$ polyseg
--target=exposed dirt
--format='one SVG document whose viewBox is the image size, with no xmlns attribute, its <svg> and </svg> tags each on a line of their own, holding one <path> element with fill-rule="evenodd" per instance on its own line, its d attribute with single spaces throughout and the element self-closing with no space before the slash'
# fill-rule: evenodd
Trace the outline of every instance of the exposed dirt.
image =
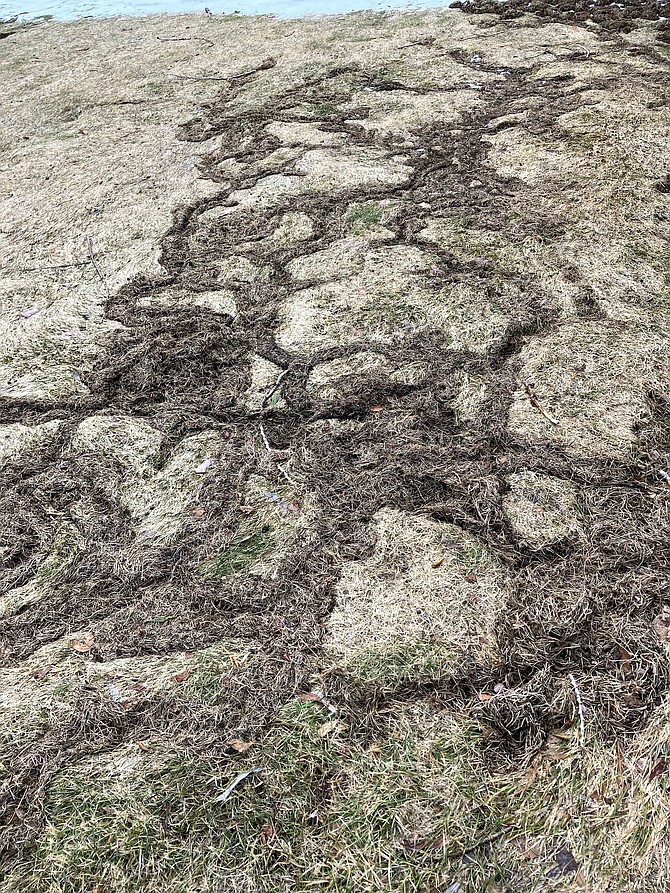
<svg viewBox="0 0 670 893">
<path fill-rule="evenodd" d="M 150 691 L 138 704 L 117 703 L 100 690 L 84 685 L 70 714 L 49 724 L 9 758 L 2 794 L 2 853 L 11 858 L 40 831 L 44 791 L 58 769 L 157 729 L 210 750 L 235 736 L 256 736 L 289 699 L 319 678 L 326 696 L 347 719 L 351 740 L 372 741 L 386 726 L 385 704 L 420 701 L 479 717 L 492 764 L 529 758 L 554 733 L 579 720 L 571 679 L 577 678 L 592 733 L 620 741 L 642 729 L 670 683 L 666 646 L 653 627 L 668 600 L 670 509 L 665 471 L 670 464 L 670 415 L 661 356 L 638 385 L 646 411 L 606 450 L 575 449 L 552 418 L 551 396 L 523 379 L 523 350 L 570 325 L 597 324 L 609 314 L 591 282 L 559 254 L 571 235 L 571 220 L 534 183 L 491 162 L 492 142 L 511 131 L 560 151 L 572 144 L 561 123 L 623 87 L 650 96 L 668 89 L 668 65 L 653 52 L 643 71 L 622 47 L 582 85 L 583 73 L 552 73 L 533 60 L 507 67 L 453 46 L 442 48 L 440 37 L 426 49 L 461 67 L 462 108 L 453 122 L 426 121 L 400 129 L 373 123 L 379 97 L 383 107 L 446 91 L 426 80 L 389 76 L 356 61 L 330 66 L 282 86 L 271 58 L 227 81 L 196 117 L 178 129 L 181 141 L 217 141 L 200 161 L 200 176 L 216 184 L 216 191 L 178 209 L 161 242 L 159 275 L 138 275 L 108 295 L 103 316 L 120 325 L 81 382 L 85 391 L 63 399 L 4 397 L 0 403 L 2 424 L 61 422 L 50 442 L 5 461 L 0 477 L 0 544 L 4 594 L 28 584 L 58 543 L 66 520 L 77 544 L 44 594 L 0 620 L 0 651 L 5 669 L 20 669 L 43 648 L 86 628 L 94 637 L 84 659 L 100 663 L 201 649 L 222 642 L 244 643 L 252 656 L 221 682 L 212 705 Z M 457 527 L 478 539 L 509 585 L 495 623 L 495 654 L 467 650 L 450 672 L 396 683 L 361 678 L 323 653 L 343 563 L 369 560 L 375 549 L 372 519 L 386 508 Z M 119 448 L 76 448 L 79 425 L 92 417 L 150 426 L 160 440 L 148 470 L 137 472 L 137 487 L 170 468 L 187 437 L 211 437 L 201 487 L 183 498 L 178 537 L 145 534 L 124 491 L 135 472 Z M 516 476 L 530 473 L 569 484 L 580 519 L 539 543 L 526 538 L 505 507 Z M 243 526 L 264 513 L 249 497 L 249 482 L 260 475 L 270 482 L 261 495 L 281 520 L 305 519 L 280 545 L 272 574 L 250 566 L 213 580 L 201 571 L 204 563 L 269 532 Z M 574 300 L 567 316 L 554 282 L 477 245 L 481 235 L 504 238 L 507 253 L 532 244 L 554 259 Z M 381 357 L 381 368 L 336 377 L 330 391 L 313 387 L 315 370 L 365 351 Z M 564 4 L 571 21 L 594 20 L 610 31 L 632 28 L 630 7 Z M 460 220 L 466 233 L 464 250 L 424 236 L 433 221 Z M 277 368 L 259 408 L 250 409 L 247 397 L 260 360 Z M 528 436 L 508 419 L 515 400 L 545 423 L 545 437 Z M 482 397 L 468 420 L 457 409 L 464 375 L 480 382 Z M 564 21 L 563 8 L 506 4 L 503 18 L 531 11 L 550 21 Z M 380 288 L 366 264 L 375 263 L 388 284 L 397 276 L 405 312 Z M 196 306 L 198 295 L 229 294 L 235 314 Z M 312 230 L 296 242 L 275 236 L 285 223 L 307 218 Z M 294 150 L 267 128 L 276 121 L 304 134 Z M 638 4 L 634 16 L 650 19 L 658 4 Z M 487 309 L 492 319 L 471 333 L 473 317 Z M 445 303 L 452 329 L 428 309 Z M 318 252 L 317 261 L 305 271 L 294 263 Z M 490 4 L 468 4 L 468 11 L 492 12 Z M 583 64 L 577 50 L 560 64 Z M 187 295 L 186 305 L 169 303 L 172 294 Z M 403 367 L 419 371 L 410 376 L 388 374 Z M 271 101 L 256 99 L 271 84 Z M 314 147 L 337 137 L 335 148 Z"/>
</svg>

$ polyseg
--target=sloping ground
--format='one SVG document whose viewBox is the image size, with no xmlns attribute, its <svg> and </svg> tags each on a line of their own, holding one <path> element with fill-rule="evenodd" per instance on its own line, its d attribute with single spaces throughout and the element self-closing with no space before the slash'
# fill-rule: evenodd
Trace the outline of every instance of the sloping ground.
<svg viewBox="0 0 670 893">
<path fill-rule="evenodd" d="M 0 428 L 2 589 L 0 596 L 0 890 L 42 893 L 246 891 L 663 891 L 670 885 L 670 671 L 670 352 L 670 54 L 654 21 L 623 20 L 598 3 L 598 24 L 559 21 L 455 11 L 352 16 L 303 22 L 196 16 L 56 24 L 17 30 L 2 40 Z"/>
</svg>

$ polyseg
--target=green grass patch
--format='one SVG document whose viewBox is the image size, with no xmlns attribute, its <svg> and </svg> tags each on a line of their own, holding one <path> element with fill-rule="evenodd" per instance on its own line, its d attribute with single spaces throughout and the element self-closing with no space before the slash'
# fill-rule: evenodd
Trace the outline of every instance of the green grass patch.
<svg viewBox="0 0 670 893">
<path fill-rule="evenodd" d="M 214 581 L 222 579 L 244 570 L 256 561 L 272 553 L 275 547 L 275 541 L 271 533 L 259 532 L 250 535 L 236 543 L 232 544 L 221 554 L 202 563 L 199 569 L 200 575 L 204 580 Z"/>
<path fill-rule="evenodd" d="M 357 657 L 348 668 L 350 675 L 357 683 L 376 686 L 386 693 L 391 693 L 409 682 L 417 684 L 428 681 L 437 681 L 449 677 L 454 665 L 454 653 L 444 646 L 428 642 L 403 645 L 390 650 L 370 650 Z"/>
<path fill-rule="evenodd" d="M 381 223 L 382 219 L 382 208 L 376 203 L 371 202 L 362 204 L 356 206 L 350 210 L 347 216 L 347 222 L 352 231 L 358 232 L 364 231 Z"/>
</svg>

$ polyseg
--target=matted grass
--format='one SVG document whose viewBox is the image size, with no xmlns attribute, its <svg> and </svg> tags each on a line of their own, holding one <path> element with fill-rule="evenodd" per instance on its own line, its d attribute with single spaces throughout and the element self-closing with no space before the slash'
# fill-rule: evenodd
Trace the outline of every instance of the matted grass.
<svg viewBox="0 0 670 893">
<path fill-rule="evenodd" d="M 567 889 L 660 893 L 670 886 L 669 808 L 670 462 L 669 274 L 665 248 L 670 232 L 668 61 L 662 28 L 634 21 L 649 5 L 590 8 L 534 5 L 539 14 L 502 21 L 483 5 L 460 11 L 373 13 L 299 22 L 206 15 L 48 24 L 15 30 L 2 40 L 0 150 L 3 369 L 0 377 L 0 888 L 5 893 L 326 893 L 523 893 Z"/>
</svg>

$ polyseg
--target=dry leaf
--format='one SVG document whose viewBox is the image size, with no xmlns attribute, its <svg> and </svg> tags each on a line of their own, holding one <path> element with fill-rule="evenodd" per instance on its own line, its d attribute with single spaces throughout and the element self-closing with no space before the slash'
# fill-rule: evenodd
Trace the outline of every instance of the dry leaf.
<svg viewBox="0 0 670 893">
<path fill-rule="evenodd" d="M 574 873 L 579 870 L 579 866 L 573 854 L 564 845 L 556 854 L 555 859 L 556 865 L 545 874 L 549 878 L 557 878 Z"/>
<path fill-rule="evenodd" d="M 79 638 L 73 639 L 72 648 L 79 653 L 88 653 L 91 649 L 94 643 L 94 638 L 92 633 L 86 632 Z"/>
<path fill-rule="evenodd" d="M 194 508 L 191 512 L 192 517 L 197 519 L 201 519 L 205 515 L 205 511 L 204 507 L 200 506 Z"/>
<path fill-rule="evenodd" d="M 652 621 L 652 626 L 657 635 L 664 641 L 670 639 L 670 624 L 668 616 L 663 612 Z"/>
<path fill-rule="evenodd" d="M 262 826 L 261 833 L 263 837 L 266 842 L 270 840 L 276 836 L 276 832 L 274 827 L 271 822 L 267 822 Z"/>
<path fill-rule="evenodd" d="M 478 579 L 476 574 L 472 573 L 468 573 L 465 578 L 467 582 L 471 583 L 475 583 Z"/>
<path fill-rule="evenodd" d="M 297 700 L 303 702 L 320 702 L 321 700 L 320 696 L 314 692 L 310 692 L 308 693 L 302 693 L 297 696 Z"/>
<path fill-rule="evenodd" d="M 436 568 L 440 567 L 443 563 L 445 559 L 445 555 L 443 555 L 431 561 L 431 566 L 432 568 Z"/>
<path fill-rule="evenodd" d="M 414 837 L 404 840 L 402 844 L 404 849 L 408 852 L 437 851 L 442 850 L 444 846 L 443 840 L 441 838 L 437 839 L 432 839 L 416 836 L 412 836 Z"/>
<path fill-rule="evenodd" d="M 662 757 L 655 765 L 652 769 L 650 773 L 649 780 L 652 781 L 662 774 L 668 770 L 668 765 L 667 761 Z"/>
<path fill-rule="evenodd" d="M 485 702 L 489 700 L 493 697 L 493 695 L 488 693 L 481 692 L 477 695 L 481 701 Z"/>
<path fill-rule="evenodd" d="M 31 677 L 41 682 L 48 674 L 51 667 L 48 668 L 43 668 L 34 670 L 30 674 Z"/>
<path fill-rule="evenodd" d="M 234 738 L 227 742 L 227 746 L 239 753 L 244 753 L 251 748 L 254 742 L 246 742 L 238 738 Z"/>
<path fill-rule="evenodd" d="M 137 742 L 137 745 L 139 749 L 146 753 L 150 751 L 150 747 L 146 743 L 139 741 L 141 742 Z"/>
<path fill-rule="evenodd" d="M 370 411 L 373 412 L 380 412 L 384 411 L 386 407 L 382 405 L 376 404 L 378 405 L 373 405 L 370 407 Z"/>
<path fill-rule="evenodd" d="M 332 732 L 341 729 L 340 723 L 336 720 L 330 720 L 320 727 L 317 732 L 317 736 L 320 738 L 326 737 L 328 735 Z"/>
<path fill-rule="evenodd" d="M 174 680 L 177 682 L 182 682 L 188 679 L 192 675 L 190 671 L 184 671 L 179 673 L 174 676 Z"/>
<path fill-rule="evenodd" d="M 304 693 L 297 696 L 297 701 L 308 702 L 313 702 L 320 703 L 328 709 L 331 713 L 335 714 L 337 711 L 333 704 L 327 699 L 323 692 L 317 690 L 308 693 Z"/>
<path fill-rule="evenodd" d="M 370 745 L 369 750 L 369 752 L 376 755 L 380 754 L 382 751 L 382 749 L 379 743 L 375 742 L 374 742 Z"/>
<path fill-rule="evenodd" d="M 622 669 L 629 674 L 632 670 L 632 654 L 625 649 L 621 646 L 617 646 L 618 655 L 621 662 Z"/>
</svg>

